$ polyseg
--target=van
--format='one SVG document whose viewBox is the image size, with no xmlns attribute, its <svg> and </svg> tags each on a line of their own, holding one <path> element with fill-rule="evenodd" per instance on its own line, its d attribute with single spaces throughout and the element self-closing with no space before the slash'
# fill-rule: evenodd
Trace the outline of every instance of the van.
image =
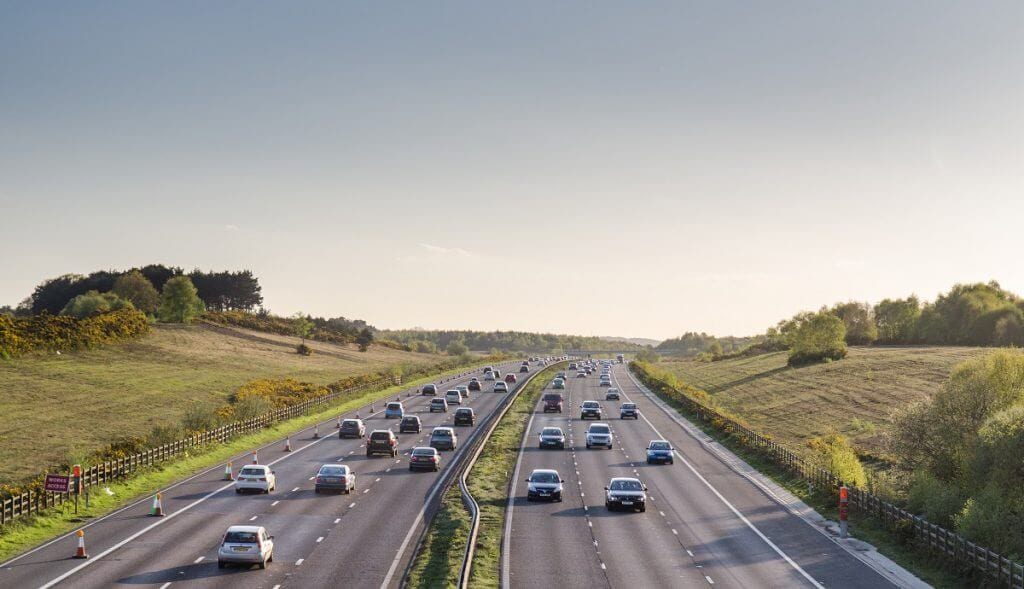
<svg viewBox="0 0 1024 589">
<path fill-rule="evenodd" d="M 546 393 L 543 397 L 543 413 L 552 412 L 562 412 L 563 404 L 563 398 L 561 394 L 555 393 Z"/>
</svg>

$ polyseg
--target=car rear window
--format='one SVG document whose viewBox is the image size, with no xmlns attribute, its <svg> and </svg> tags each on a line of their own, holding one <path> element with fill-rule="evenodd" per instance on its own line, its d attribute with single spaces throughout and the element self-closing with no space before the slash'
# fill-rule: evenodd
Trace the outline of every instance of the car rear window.
<svg viewBox="0 0 1024 589">
<path fill-rule="evenodd" d="M 436 430 L 432 432 L 432 435 L 436 437 L 450 437 L 452 433 L 448 430 Z"/>
<path fill-rule="evenodd" d="M 393 410 L 401 408 L 401 404 L 396 402 L 392 402 L 387 405 L 387 408 Z"/>
<path fill-rule="evenodd" d="M 402 423 L 414 423 L 418 422 L 418 417 L 414 416 L 404 417 Z"/>
<path fill-rule="evenodd" d="M 535 483 L 559 483 L 559 478 L 556 474 L 552 473 L 533 473 L 531 477 L 531 481 Z"/>
<path fill-rule="evenodd" d="M 545 401 L 562 401 L 562 396 L 557 394 L 546 394 L 543 399 Z"/>
<path fill-rule="evenodd" d="M 593 401 L 583 402 L 583 407 L 592 409 L 600 407 L 599 403 Z"/>
<path fill-rule="evenodd" d="M 390 438 L 389 433 L 385 432 L 375 432 L 371 434 L 371 440 L 386 440 Z"/>
<path fill-rule="evenodd" d="M 445 404 L 445 400 L 443 399 L 436 399 L 432 401 L 431 402 L 432 405 L 441 405 Z"/>
<path fill-rule="evenodd" d="M 431 448 L 418 448 L 413 450 L 413 456 L 432 456 L 436 454 L 435 450 Z"/>
<path fill-rule="evenodd" d="M 628 480 L 624 480 L 622 481 L 614 481 L 610 486 L 610 490 L 617 491 L 642 491 L 642 485 L 638 481 Z"/>
<path fill-rule="evenodd" d="M 344 420 L 342 424 L 343 427 L 354 427 L 358 426 L 358 422 L 355 420 Z"/>
<path fill-rule="evenodd" d="M 333 476 L 340 476 L 346 474 L 346 470 L 341 467 L 324 467 L 320 469 L 320 475 Z"/>
<path fill-rule="evenodd" d="M 258 534 L 255 532 L 249 532 L 231 531 L 226 534 L 225 543 L 254 544 L 258 543 Z"/>
<path fill-rule="evenodd" d="M 620 407 L 623 409 L 635 409 L 636 405 L 632 403 L 625 403 Z"/>
<path fill-rule="evenodd" d="M 653 450 L 669 450 L 670 446 L 667 442 L 655 442 L 650 444 L 650 448 Z"/>
<path fill-rule="evenodd" d="M 257 468 L 248 467 L 242 469 L 239 474 L 248 476 L 263 475 L 266 473 L 263 469 Z"/>
<path fill-rule="evenodd" d="M 463 408 L 465 409 L 460 409 L 456 411 L 457 416 L 458 415 L 465 415 L 470 414 L 472 413 L 472 409 L 468 408 Z"/>
</svg>

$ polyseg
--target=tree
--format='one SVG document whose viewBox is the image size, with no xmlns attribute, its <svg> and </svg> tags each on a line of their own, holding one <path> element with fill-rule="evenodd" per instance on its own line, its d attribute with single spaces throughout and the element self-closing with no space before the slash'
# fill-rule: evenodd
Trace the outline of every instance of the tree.
<svg viewBox="0 0 1024 589">
<path fill-rule="evenodd" d="M 921 315 L 921 307 L 918 298 L 913 295 L 905 299 L 885 299 L 875 305 L 874 310 L 875 321 L 878 334 L 878 341 L 889 344 L 904 343 L 910 343 L 915 340 L 917 323 Z"/>
<path fill-rule="evenodd" d="M 453 340 L 447 345 L 446 349 L 446 353 L 450 356 L 460 356 L 467 353 L 469 349 L 461 340 Z"/>
<path fill-rule="evenodd" d="M 829 312 L 823 311 L 811 316 L 800 324 L 793 335 L 793 341 L 789 357 L 789 364 L 793 366 L 826 360 L 837 360 L 845 357 L 847 350 L 845 340 L 846 330 L 843 321 Z"/>
<path fill-rule="evenodd" d="M 133 270 L 117 278 L 113 287 L 113 292 L 123 299 L 131 302 L 135 308 L 147 314 L 153 314 L 156 310 L 159 303 L 159 293 L 150 281 L 139 270 Z"/>
<path fill-rule="evenodd" d="M 114 293 L 100 293 L 94 290 L 73 298 L 62 310 L 61 314 L 75 317 L 80 319 L 125 308 L 133 308 L 132 303 L 122 299 Z"/>
<path fill-rule="evenodd" d="M 646 348 L 636 353 L 635 360 L 639 362 L 650 363 L 657 363 L 660 359 L 660 355 L 651 348 Z"/>
<path fill-rule="evenodd" d="M 190 323 L 205 311 L 205 305 L 199 297 L 195 287 L 187 276 L 175 276 L 166 282 L 162 291 L 158 308 L 158 316 L 161 321 L 172 323 Z"/>
<path fill-rule="evenodd" d="M 358 345 L 361 352 L 366 352 L 374 340 L 373 332 L 368 328 L 363 328 L 356 337 L 355 342 Z"/>
<path fill-rule="evenodd" d="M 312 321 L 306 315 L 301 312 L 298 312 L 292 316 L 292 320 L 294 331 L 294 335 L 302 339 L 302 343 L 304 344 L 306 339 L 309 337 L 314 325 Z"/>
<path fill-rule="evenodd" d="M 867 303 L 850 301 L 846 303 L 837 304 L 832 309 L 832 313 L 842 320 L 846 329 L 845 342 L 850 345 L 869 345 L 878 338 L 878 332 L 873 313 L 873 308 Z"/>
</svg>

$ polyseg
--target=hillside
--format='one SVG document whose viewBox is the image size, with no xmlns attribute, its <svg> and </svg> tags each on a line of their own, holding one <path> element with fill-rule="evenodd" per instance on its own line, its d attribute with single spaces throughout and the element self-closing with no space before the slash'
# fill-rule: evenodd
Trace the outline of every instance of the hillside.
<svg viewBox="0 0 1024 589">
<path fill-rule="evenodd" d="M 434 363 L 442 359 L 436 355 L 404 352 L 378 346 L 363 354 L 355 346 L 308 342 L 315 352 L 310 358 L 295 354 L 296 338 L 228 327 L 204 325 L 186 326 L 154 325 L 152 334 L 139 341 L 65 354 L 33 354 L 0 363 L 0 483 L 38 474 L 44 465 L 62 461 L 68 456 L 83 456 L 121 436 L 146 435 L 156 425 L 178 422 L 191 405 L 215 406 L 223 403 L 240 384 L 261 377 L 291 377 L 310 382 L 329 383 L 350 375 L 379 371 L 395 365 Z"/>
<path fill-rule="evenodd" d="M 959 362 L 986 352 L 985 348 L 957 347 L 908 346 L 904 347 L 851 347 L 847 358 L 841 361 L 798 368 L 786 367 L 786 353 L 782 352 L 715 362 L 675 361 L 659 362 L 658 368 L 667 369 L 691 384 L 710 393 L 722 407 L 746 420 L 757 431 L 770 434 L 792 449 L 801 449 L 807 440 L 833 429 L 849 437 L 861 453 L 884 458 L 883 438 L 893 409 L 930 396 L 938 389 Z"/>
</svg>

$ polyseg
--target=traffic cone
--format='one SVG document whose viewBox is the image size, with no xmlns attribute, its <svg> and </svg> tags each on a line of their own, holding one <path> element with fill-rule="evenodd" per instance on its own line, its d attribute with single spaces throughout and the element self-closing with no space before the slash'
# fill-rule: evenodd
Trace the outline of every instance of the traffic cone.
<svg viewBox="0 0 1024 589">
<path fill-rule="evenodd" d="M 318 428 L 318 424 L 314 424 L 314 431 L 313 438 L 317 440 L 320 436 Z"/>
<path fill-rule="evenodd" d="M 287 452 L 291 452 L 292 450 L 290 442 L 290 437 L 286 437 L 286 442 L 284 451 Z"/>
<path fill-rule="evenodd" d="M 234 480 L 232 470 L 232 464 L 230 461 L 225 464 L 224 480 Z"/>
<path fill-rule="evenodd" d="M 79 529 L 76 533 L 78 540 L 76 552 L 73 558 L 78 559 L 86 559 L 90 557 L 86 552 L 84 538 L 84 531 Z"/>
<path fill-rule="evenodd" d="M 257 452 L 255 449 L 252 453 L 252 464 L 258 464 L 258 457 Z"/>
<path fill-rule="evenodd" d="M 159 492 L 155 494 L 153 503 L 151 511 L 150 516 L 158 517 L 162 517 L 165 515 L 163 511 L 162 504 L 162 496 Z"/>
<path fill-rule="evenodd" d="M 337 422 L 336 428 L 339 429 L 341 428 L 342 422 L 342 418 L 343 417 L 339 416 Z"/>
</svg>

